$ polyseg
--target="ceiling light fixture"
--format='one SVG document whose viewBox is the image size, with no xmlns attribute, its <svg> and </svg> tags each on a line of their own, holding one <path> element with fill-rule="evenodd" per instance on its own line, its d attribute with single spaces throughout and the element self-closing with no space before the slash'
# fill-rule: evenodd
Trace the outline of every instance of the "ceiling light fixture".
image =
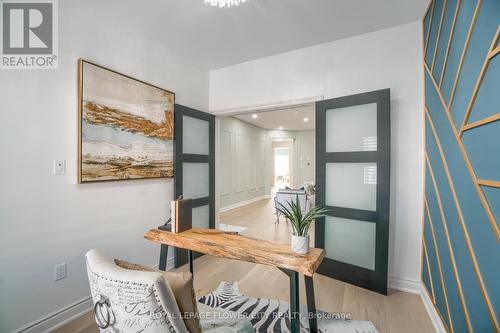
<svg viewBox="0 0 500 333">
<path fill-rule="evenodd" d="M 258 117 L 258 115 L 257 114 L 253 114 L 252 117 L 253 119 L 257 119 Z"/>
<path fill-rule="evenodd" d="M 309 121 L 309 117 L 308 119 L 307 117 L 303 119 L 304 122 L 308 122 Z"/>
<path fill-rule="evenodd" d="M 212 6 L 217 6 L 221 8 L 226 7 L 230 7 L 240 5 L 238 4 L 243 3 L 247 0 L 205 0 L 205 4 L 209 4 Z"/>
<path fill-rule="evenodd" d="M 279 130 L 283 130 L 283 127 L 281 126 L 279 126 Z"/>
</svg>

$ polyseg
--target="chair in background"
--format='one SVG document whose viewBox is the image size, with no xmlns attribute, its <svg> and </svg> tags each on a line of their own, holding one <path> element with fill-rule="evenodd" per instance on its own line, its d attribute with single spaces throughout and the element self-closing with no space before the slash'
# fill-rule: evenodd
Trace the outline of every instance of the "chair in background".
<svg viewBox="0 0 500 333">
<path fill-rule="evenodd" d="M 290 206 L 290 202 L 298 200 L 299 204 L 301 208 L 302 214 L 306 214 L 309 209 L 309 204 L 308 206 L 306 191 L 302 190 L 280 189 L 276 194 L 274 201 L 274 205 L 277 217 L 277 223 L 279 223 L 279 219 L 282 214 L 276 209 L 280 204 L 288 209 Z"/>
</svg>

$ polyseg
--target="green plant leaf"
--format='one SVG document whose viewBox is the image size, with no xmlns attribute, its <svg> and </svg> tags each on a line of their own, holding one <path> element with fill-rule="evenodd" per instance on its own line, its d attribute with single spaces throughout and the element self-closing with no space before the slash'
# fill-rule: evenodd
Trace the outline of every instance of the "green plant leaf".
<svg viewBox="0 0 500 333">
<path fill-rule="evenodd" d="M 300 205 L 299 200 L 297 195 L 295 200 L 288 201 L 286 206 L 276 201 L 276 209 L 282 214 L 289 220 L 293 230 L 293 234 L 299 236 L 306 236 L 309 230 L 310 225 L 316 218 L 323 217 L 328 210 L 328 209 L 318 206 L 314 206 L 310 208 L 308 212 L 304 215 L 302 215 L 302 211 Z"/>
</svg>

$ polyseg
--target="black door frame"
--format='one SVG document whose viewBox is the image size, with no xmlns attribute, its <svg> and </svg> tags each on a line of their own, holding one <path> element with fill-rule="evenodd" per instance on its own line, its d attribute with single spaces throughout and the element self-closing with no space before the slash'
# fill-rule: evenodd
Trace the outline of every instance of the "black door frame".
<svg viewBox="0 0 500 333">
<path fill-rule="evenodd" d="M 174 170 L 174 197 L 177 198 L 183 194 L 183 172 L 182 167 L 183 163 L 209 163 L 209 197 L 193 199 L 193 208 L 209 205 L 209 229 L 215 229 L 215 116 L 211 114 L 204 112 L 175 103 L 174 122 L 175 149 Z M 187 116 L 198 119 L 204 120 L 209 122 L 209 155 L 187 154 L 183 154 L 183 116 Z M 189 258 L 187 250 L 175 248 L 174 252 L 175 258 L 175 268 L 179 267 L 187 263 Z M 203 255 L 194 251 L 193 255 L 194 259 Z"/>
<path fill-rule="evenodd" d="M 390 199 L 390 89 L 385 89 L 321 101 L 316 102 L 316 203 L 329 209 L 328 216 L 358 220 L 376 223 L 375 271 L 331 259 L 325 258 L 318 270 L 319 273 L 387 295 L 388 255 Z M 342 207 L 326 206 L 325 197 L 326 163 L 334 163 L 377 162 L 377 187 L 376 212 Z M 326 110 L 365 104 L 377 103 L 377 151 L 357 152 L 326 152 Z M 316 220 L 315 235 L 315 247 L 325 248 L 325 217 Z"/>
</svg>

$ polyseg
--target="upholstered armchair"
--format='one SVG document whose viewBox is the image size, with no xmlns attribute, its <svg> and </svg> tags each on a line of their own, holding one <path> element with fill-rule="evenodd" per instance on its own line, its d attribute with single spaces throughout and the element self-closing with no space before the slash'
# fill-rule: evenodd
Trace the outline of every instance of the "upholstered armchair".
<svg viewBox="0 0 500 333">
<path fill-rule="evenodd" d="M 191 273 L 164 272 L 119 260 L 111 260 L 95 250 L 91 250 L 86 255 L 88 276 L 94 307 L 96 323 L 100 328 L 101 333 L 121 332 L 126 333 L 165 333 L 187 333 L 216 332 L 239 333 L 254 332 L 250 321 L 226 314 L 214 317 L 212 309 L 196 302 L 192 281 Z M 206 312 L 200 314 L 197 307 Z"/>
</svg>

